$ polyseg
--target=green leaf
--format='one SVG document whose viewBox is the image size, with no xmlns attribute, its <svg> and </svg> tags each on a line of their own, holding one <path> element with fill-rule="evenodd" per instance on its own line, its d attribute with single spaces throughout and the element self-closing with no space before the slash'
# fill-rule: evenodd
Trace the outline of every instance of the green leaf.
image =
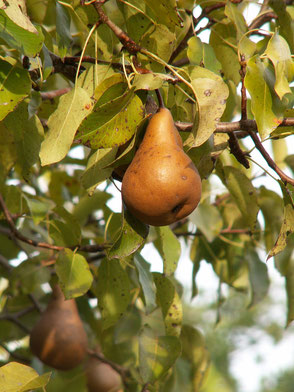
<svg viewBox="0 0 294 392">
<path fill-rule="evenodd" d="M 69 224 L 57 219 L 51 219 L 49 222 L 49 236 L 53 239 L 55 244 L 58 246 L 68 247 L 72 247 L 78 245 L 80 241 L 80 236 L 76 236 L 76 234 L 74 231 L 74 227 L 70 226 Z"/>
<path fill-rule="evenodd" d="M 48 119 L 48 126 L 49 130 L 41 146 L 40 156 L 42 165 L 43 166 L 58 162 L 64 158 L 69 150 L 73 141 L 77 129 L 82 121 L 87 115 L 92 106 L 91 100 L 86 91 L 79 87 L 77 87 L 61 97 L 57 108 Z"/>
<path fill-rule="evenodd" d="M 269 286 L 270 284 L 267 267 L 260 259 L 255 249 L 251 245 L 246 247 L 245 257 L 247 261 L 249 270 L 249 278 L 251 289 L 251 299 L 249 307 L 253 306 L 265 298 L 268 292 Z"/>
<path fill-rule="evenodd" d="M 75 137 L 78 142 L 94 149 L 101 148 L 108 148 L 121 145 L 128 141 L 135 133 L 138 125 L 143 118 L 143 111 L 142 102 L 138 96 L 134 95 L 133 90 L 129 90 L 124 94 L 100 106 L 98 101 L 91 114 L 88 115 L 81 124 Z"/>
<path fill-rule="evenodd" d="M 282 37 L 276 32 L 270 39 L 268 43 L 267 48 L 265 53 L 272 62 L 274 66 L 276 79 L 274 88 L 281 100 L 286 93 L 292 93 L 289 84 L 292 80 L 294 75 L 293 64 L 291 56 L 291 52 L 286 40 Z"/>
<path fill-rule="evenodd" d="M 27 180 L 29 176 L 31 167 L 38 162 L 41 143 L 44 138 L 44 132 L 43 127 L 39 119 L 36 115 L 29 117 L 28 108 L 27 104 L 22 102 L 14 111 L 6 116 L 4 120 L 4 124 L 7 133 L 13 136 L 13 145 L 16 150 L 17 156 L 16 164 L 20 167 L 23 177 Z"/>
<path fill-rule="evenodd" d="M 285 277 L 286 284 L 287 302 L 287 318 L 286 327 L 290 325 L 290 324 L 294 319 L 294 258 L 290 256 L 290 259 L 287 266 L 287 271 Z"/>
<path fill-rule="evenodd" d="M 239 72 L 240 68 L 239 62 L 237 54 L 237 48 L 236 31 L 234 25 L 228 19 L 224 19 L 220 22 L 215 24 L 211 29 L 210 39 L 209 43 L 213 48 L 216 56 L 218 60 L 222 65 L 222 70 L 227 78 L 233 81 L 236 86 L 240 83 L 240 76 Z"/>
<path fill-rule="evenodd" d="M 98 64 L 94 64 L 96 65 L 88 66 L 86 70 L 79 76 L 77 86 L 82 88 L 87 92 L 90 97 L 93 97 L 98 84 L 101 85 L 103 81 L 107 78 L 111 80 L 110 76 L 112 75 L 116 78 L 115 74 L 113 70 L 110 66 Z"/>
<path fill-rule="evenodd" d="M 145 301 L 146 309 L 147 314 L 154 310 L 156 307 L 156 299 L 155 286 L 152 273 L 150 271 L 150 264 L 146 262 L 142 256 L 138 252 L 134 257 L 134 263 L 138 272 L 139 281 L 143 292 Z"/>
<path fill-rule="evenodd" d="M 190 216 L 191 221 L 197 226 L 205 236 L 208 241 L 211 242 L 217 237 L 221 230 L 223 226 L 223 221 L 219 211 L 216 207 L 210 204 L 200 204 L 196 209 Z"/>
<path fill-rule="evenodd" d="M 216 125 L 220 120 L 225 108 L 226 100 L 229 94 L 229 90 L 225 82 L 219 76 L 212 72 L 201 67 L 194 67 L 191 75 L 192 85 L 196 91 L 198 108 L 198 114 L 196 117 L 193 131 L 187 139 L 184 145 L 189 145 L 189 147 L 196 147 L 202 145 L 213 133 L 215 131 Z"/>
<path fill-rule="evenodd" d="M 81 182 L 84 188 L 88 191 L 89 195 L 92 195 L 96 187 L 102 182 L 111 176 L 113 169 L 112 167 L 105 167 L 115 159 L 117 151 L 117 147 L 113 148 L 109 148 L 99 149 L 93 153 L 90 157 L 88 161 L 87 166 L 81 177 Z"/>
<path fill-rule="evenodd" d="M 30 93 L 31 87 L 31 82 L 28 71 L 18 67 L 16 62 L 13 66 L 10 62 L 0 59 L 0 121 L 10 112 L 14 109 L 16 105 L 24 99 Z M 1 19 L 1 9 L 0 11 L 0 21 Z M 15 88 L 17 85 L 17 89 Z"/>
<path fill-rule="evenodd" d="M 10 362 L 0 368 L 0 392 L 26 392 L 40 388 L 44 388 L 50 380 L 51 372 L 39 376 L 37 372 L 32 368 L 28 366 L 15 362 Z"/>
<path fill-rule="evenodd" d="M 169 276 L 175 272 L 181 253 L 181 245 L 179 241 L 169 226 L 164 226 L 160 227 L 156 227 L 156 231 L 158 236 L 154 243 L 155 246 L 159 252 L 163 260 L 164 266 L 164 274 Z"/>
<path fill-rule="evenodd" d="M 108 257 L 112 259 L 113 258 L 121 259 L 125 258 L 135 252 L 144 242 L 147 237 L 149 230 L 149 226 L 148 226 L 137 219 L 126 209 L 124 210 L 122 226 L 118 239 L 108 251 Z"/>
<path fill-rule="evenodd" d="M 264 240 L 267 252 L 269 252 L 274 245 L 277 237 L 279 233 L 281 227 L 283 214 L 283 200 L 276 192 L 269 190 L 262 186 L 259 191 L 258 200 L 263 216 L 265 224 L 264 231 Z"/>
<path fill-rule="evenodd" d="M 161 74 L 152 73 L 148 73 L 146 74 L 136 74 L 133 81 L 133 85 L 135 88 L 135 90 L 152 90 L 159 89 L 163 84 L 163 78 L 159 75 Z"/>
<path fill-rule="evenodd" d="M 37 31 L 27 15 L 24 14 L 25 10 L 22 9 L 25 3 L 20 0 L 9 1 L 0 0 L 0 8 L 4 10 L 6 15 L 16 24 L 24 29 L 34 33 L 37 33 Z"/>
<path fill-rule="evenodd" d="M 218 74 L 221 69 L 221 65 L 217 59 L 214 52 L 213 48 L 209 45 L 201 42 L 200 38 L 193 36 L 188 40 L 188 44 L 187 55 L 191 64 L 200 66 L 203 64 L 205 68 Z"/>
<path fill-rule="evenodd" d="M 175 336 L 179 336 L 181 332 L 182 318 L 183 320 L 182 305 L 181 300 L 176 290 L 174 285 L 170 279 L 162 274 L 158 273 L 153 273 L 153 276 L 157 291 L 156 292 L 156 300 L 161 309 L 164 321 L 166 333 L 168 335 Z"/>
<path fill-rule="evenodd" d="M 286 3 L 282 0 L 270 0 L 269 2 L 269 6 L 273 8 L 278 17 L 278 24 L 280 32 L 280 33 L 287 41 L 291 49 L 292 54 L 294 51 L 294 26 L 293 19 L 290 14 L 287 10 Z"/>
<path fill-rule="evenodd" d="M 176 38 L 175 34 L 164 25 L 160 24 L 156 25 L 152 25 L 149 30 L 145 33 L 140 42 L 140 45 L 148 50 L 149 52 L 154 53 L 163 60 L 168 62 L 171 55 L 175 47 Z M 138 54 L 138 58 L 142 65 L 149 69 L 151 68 L 154 72 L 161 72 L 165 73 L 164 66 L 153 60 L 147 59 L 145 55 Z"/>
<path fill-rule="evenodd" d="M 176 1 L 174 0 L 164 0 L 160 1 L 154 0 L 145 0 L 145 4 L 152 10 L 154 17 L 155 20 L 159 23 L 166 25 L 172 31 L 174 31 L 176 26 L 179 25 L 179 19 L 176 12 Z"/>
<path fill-rule="evenodd" d="M 102 208 L 111 197 L 111 195 L 106 193 L 107 192 L 96 191 L 92 196 L 84 195 L 74 207 L 73 212 L 72 212 L 74 217 L 78 220 L 82 227 L 82 225 L 87 221 L 90 214 Z"/>
<path fill-rule="evenodd" d="M 270 72 L 257 56 L 255 56 L 247 61 L 247 70 L 245 78 L 245 85 L 249 92 L 251 97 L 251 109 L 255 117 L 257 123 L 258 131 L 262 139 L 264 139 L 279 125 L 280 117 L 276 116 L 273 110 L 273 102 L 271 92 L 266 78 L 270 78 Z"/>
<path fill-rule="evenodd" d="M 182 352 L 182 357 L 187 358 L 192 365 L 193 381 L 193 387 L 195 391 L 199 390 L 202 384 L 204 378 L 209 368 L 210 362 L 210 356 L 205 344 L 205 339 L 201 332 L 197 329 L 189 325 L 183 325 L 181 334 Z"/>
<path fill-rule="evenodd" d="M 139 337 L 139 371 L 144 383 L 153 383 L 165 375 L 168 370 L 172 367 L 181 352 L 181 345 L 179 339 L 174 336 L 155 336 L 150 327 L 145 326 Z"/>
<path fill-rule="evenodd" d="M 243 172 L 236 168 L 230 166 L 226 166 L 222 169 L 224 169 L 225 179 L 222 181 L 227 188 L 240 211 L 246 223 L 253 230 L 254 230 L 259 209 L 257 202 L 257 198 L 256 191 L 251 182 L 248 178 Z"/>
<path fill-rule="evenodd" d="M 40 29 L 35 29 L 29 21 L 28 17 L 24 15 L 20 16 L 19 10 L 15 13 L 15 9 L 19 7 L 14 2 L 10 2 L 8 10 L 4 9 L 0 9 L 0 36 L 10 47 L 18 50 L 25 55 L 32 57 L 39 53 L 43 45 L 44 37 Z M 9 17 L 12 16 L 14 20 Z M 16 23 L 20 23 L 22 25 L 19 25 Z M 5 3 L 5 9 L 6 7 L 6 2 Z M 1 3 L 4 4 L 2 0 Z M 25 28 L 20 26 L 25 26 Z"/>
<path fill-rule="evenodd" d="M 51 275 L 50 271 L 45 267 L 41 265 L 39 256 L 35 258 L 29 259 L 24 261 L 18 266 L 12 270 L 10 277 L 10 285 L 16 288 L 21 288 L 21 292 L 27 294 L 32 293 L 39 288 L 41 284 L 49 282 Z"/>
<path fill-rule="evenodd" d="M 116 323 L 126 310 L 130 300 L 130 283 L 127 272 L 123 269 L 118 260 L 113 259 L 111 260 L 103 259 L 99 267 L 97 282 L 94 288 L 94 291 L 98 299 L 98 306 L 100 310 L 102 318 L 102 325 L 104 330 L 116 324 Z"/>
<path fill-rule="evenodd" d="M 59 278 L 61 287 L 66 299 L 78 297 L 86 293 L 90 288 L 92 284 L 93 277 L 90 271 L 89 266 L 86 260 L 82 255 L 75 253 L 69 249 L 64 249 L 66 250 L 60 252 L 56 261 L 56 272 Z"/>
<path fill-rule="evenodd" d="M 71 21 L 69 13 L 67 9 L 59 3 L 57 1 L 56 6 L 56 29 L 57 39 L 60 57 L 64 57 L 67 53 L 68 49 L 71 45 L 72 41 L 72 37 L 70 31 L 70 27 Z"/>
<path fill-rule="evenodd" d="M 247 31 L 247 29 L 246 22 L 242 13 L 239 9 L 237 5 L 236 5 L 231 2 L 227 2 L 225 8 L 225 15 L 227 15 L 229 19 L 233 22 L 236 28 L 237 32 L 237 39 L 240 40 L 240 39 Z"/>
<path fill-rule="evenodd" d="M 274 246 L 269 253 L 267 260 L 271 257 L 275 256 L 285 248 L 287 244 L 287 239 L 294 231 L 294 212 L 293 201 L 290 195 L 284 185 L 280 180 L 279 183 L 283 193 L 284 205 L 284 214 L 281 228 L 278 237 Z"/>
</svg>

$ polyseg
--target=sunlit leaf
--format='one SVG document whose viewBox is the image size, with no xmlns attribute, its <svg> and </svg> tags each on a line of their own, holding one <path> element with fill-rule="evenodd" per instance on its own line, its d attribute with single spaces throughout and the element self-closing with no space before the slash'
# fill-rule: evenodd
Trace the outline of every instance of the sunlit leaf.
<svg viewBox="0 0 294 392">
<path fill-rule="evenodd" d="M 192 132 L 184 143 L 190 147 L 197 147 L 203 144 L 212 135 L 216 128 L 216 124 L 220 121 L 222 115 L 225 109 L 226 99 L 228 98 L 229 92 L 227 85 L 224 82 L 221 77 L 212 72 L 201 67 L 194 67 L 191 74 L 192 84 L 197 96 L 198 111 L 193 128 Z"/>
<path fill-rule="evenodd" d="M 275 68 L 275 73 L 276 79 L 274 88 L 281 100 L 284 95 L 292 92 L 288 83 L 292 81 L 294 74 L 293 64 L 291 56 L 291 52 L 289 47 L 285 39 L 276 32 L 270 39 L 267 46 L 266 52 L 265 52 L 272 62 Z"/>
<path fill-rule="evenodd" d="M 266 138 L 279 124 L 281 118 L 275 114 L 273 110 L 273 102 L 271 92 L 266 79 L 271 77 L 270 72 L 256 55 L 247 62 L 247 70 L 245 78 L 245 85 L 249 92 L 251 97 L 251 109 L 255 117 L 259 133 L 262 139 Z"/>
<path fill-rule="evenodd" d="M 176 1 L 174 0 L 164 0 L 160 1 L 154 0 L 144 0 L 147 5 L 152 11 L 154 15 L 158 22 L 168 26 L 171 31 L 174 31 L 175 27 L 175 26 L 179 24 L 179 20 L 177 14 L 175 10 L 176 6 Z"/>
<path fill-rule="evenodd" d="M 231 3 L 233 2 L 227 2 L 225 8 L 225 13 L 228 17 L 234 24 L 237 31 L 237 38 L 239 39 L 246 33 L 247 29 L 246 22 L 244 17 L 241 11 L 239 10 L 238 5 Z"/>
<path fill-rule="evenodd" d="M 66 250 L 60 252 L 56 261 L 56 272 L 59 278 L 61 287 L 66 299 L 78 297 L 84 294 L 88 291 L 91 286 L 93 279 L 93 277 L 90 271 L 89 266 L 86 260 L 81 254 L 75 253 L 69 249 L 64 249 Z"/>
<path fill-rule="evenodd" d="M 209 43 L 213 48 L 216 56 L 218 60 L 222 65 L 222 70 L 227 78 L 235 83 L 237 86 L 240 80 L 240 75 L 239 73 L 240 67 L 237 54 L 237 48 L 236 31 L 234 25 L 228 19 L 224 19 L 224 20 L 220 22 L 215 24 L 211 29 L 210 39 Z"/>
<path fill-rule="evenodd" d="M 79 87 L 77 87 L 61 97 L 59 103 L 58 107 L 55 112 L 51 115 L 48 121 L 48 126 L 49 130 L 41 146 L 40 156 L 41 162 L 43 166 L 57 162 L 64 158 L 69 150 L 73 141 L 75 133 L 81 122 L 87 115 L 92 107 L 91 100 L 86 91 Z"/>
<path fill-rule="evenodd" d="M 30 22 L 28 17 L 18 12 L 21 10 L 18 10 L 16 15 L 15 10 L 18 6 L 14 2 L 8 7 L 8 11 L 6 14 L 6 10 L 1 7 L 0 12 L 0 34 L 2 39 L 11 47 L 18 50 L 23 54 L 29 56 L 35 56 L 41 49 L 44 41 L 44 37 L 40 29 L 36 29 Z M 12 16 L 14 20 L 10 19 L 10 16 Z M 6 9 L 6 1 L 4 6 Z M 2 5 L 3 1 L 1 0 Z"/>
<path fill-rule="evenodd" d="M 143 111 L 142 102 L 138 96 L 134 95 L 133 90 L 129 90 L 122 95 L 100 106 L 99 101 L 90 115 L 86 117 L 80 126 L 78 131 L 75 137 L 76 141 L 94 149 L 101 148 L 108 148 L 118 146 L 128 141 L 135 133 L 138 125 L 143 117 Z"/>
<path fill-rule="evenodd" d="M 40 376 L 38 374 L 34 369 L 28 366 L 15 362 L 10 362 L 0 368 L 0 392 L 26 392 L 40 388 L 44 388 L 50 380 L 51 373 L 47 373 Z"/>
</svg>

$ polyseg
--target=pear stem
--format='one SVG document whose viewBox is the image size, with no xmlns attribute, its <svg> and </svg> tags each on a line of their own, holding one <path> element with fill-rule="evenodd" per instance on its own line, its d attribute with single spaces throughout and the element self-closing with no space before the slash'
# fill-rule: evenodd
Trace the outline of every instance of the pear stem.
<svg viewBox="0 0 294 392">
<path fill-rule="evenodd" d="M 156 89 L 155 91 L 157 96 L 159 107 L 160 108 L 165 108 L 165 107 L 164 103 L 163 98 L 159 90 L 160 89 Z"/>
</svg>

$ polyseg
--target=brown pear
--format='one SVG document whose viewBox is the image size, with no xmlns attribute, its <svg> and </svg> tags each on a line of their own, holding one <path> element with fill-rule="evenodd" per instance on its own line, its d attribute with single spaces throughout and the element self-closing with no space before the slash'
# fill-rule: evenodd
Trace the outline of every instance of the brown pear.
<svg viewBox="0 0 294 392">
<path fill-rule="evenodd" d="M 33 329 L 30 336 L 30 343 L 31 351 L 44 363 L 53 368 L 61 370 L 68 370 L 73 368 L 80 364 L 85 358 L 87 350 L 87 336 L 77 310 L 75 299 L 66 300 L 59 286 L 57 284 L 53 289 L 52 297 L 46 309 L 38 322 Z"/>
<path fill-rule="evenodd" d="M 87 381 L 88 392 L 117 392 L 122 390 L 121 387 L 122 384 L 120 375 L 109 365 L 92 356 L 89 359 L 86 364 L 86 368 L 85 372 Z"/>
<path fill-rule="evenodd" d="M 200 200 L 201 194 L 201 180 L 198 172 L 195 166 L 189 157 L 183 150 L 182 140 L 176 128 L 171 114 L 169 110 L 165 108 L 160 108 L 158 112 L 152 117 L 148 125 L 142 142 L 126 172 L 123 178 L 122 185 L 122 197 L 125 204 L 132 214 L 140 220 L 148 224 L 156 226 L 162 226 L 171 224 L 188 216 L 197 206 Z"/>
</svg>

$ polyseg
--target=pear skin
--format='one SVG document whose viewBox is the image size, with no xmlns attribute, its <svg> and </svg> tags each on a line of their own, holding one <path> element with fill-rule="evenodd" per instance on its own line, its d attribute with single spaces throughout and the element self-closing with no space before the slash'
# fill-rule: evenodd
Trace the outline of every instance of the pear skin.
<svg viewBox="0 0 294 392">
<path fill-rule="evenodd" d="M 46 309 L 38 322 L 33 329 L 30 335 L 30 343 L 31 351 L 45 364 L 53 368 L 61 370 L 68 370 L 73 368 L 80 364 L 85 358 L 87 350 L 87 336 L 77 310 L 75 299 L 66 300 L 59 286 L 55 285 L 53 289 L 52 297 Z"/>
<path fill-rule="evenodd" d="M 115 392 L 122 391 L 121 386 L 122 388 L 122 383 L 120 375 L 109 365 L 105 363 L 94 357 L 90 357 L 86 363 L 85 372 L 86 375 L 88 392 Z"/>
<path fill-rule="evenodd" d="M 148 125 L 142 142 L 126 172 L 123 178 L 122 185 L 122 197 L 125 204 L 132 214 L 140 220 L 145 223 L 156 226 L 160 226 L 169 225 L 186 217 L 197 207 L 201 197 L 201 179 L 195 166 L 187 154 L 183 151 L 182 140 L 176 128 L 171 114 L 169 110 L 165 108 L 161 108 L 151 119 Z"/>
</svg>

